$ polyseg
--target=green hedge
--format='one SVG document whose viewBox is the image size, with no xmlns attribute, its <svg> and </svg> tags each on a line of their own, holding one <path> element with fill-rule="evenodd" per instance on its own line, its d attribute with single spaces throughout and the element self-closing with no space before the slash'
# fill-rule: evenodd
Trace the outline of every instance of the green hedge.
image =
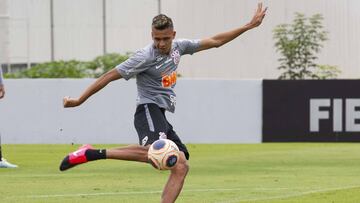
<svg viewBox="0 0 360 203">
<path fill-rule="evenodd" d="M 121 55 L 116 53 L 110 53 L 105 55 L 96 57 L 95 59 L 89 62 L 79 61 L 75 60 L 65 61 L 56 61 L 37 64 L 29 69 L 24 70 L 12 73 L 5 74 L 5 78 L 89 78 L 98 77 L 104 73 L 108 71 L 129 58 L 130 53 L 126 53 L 125 55 Z"/>
</svg>

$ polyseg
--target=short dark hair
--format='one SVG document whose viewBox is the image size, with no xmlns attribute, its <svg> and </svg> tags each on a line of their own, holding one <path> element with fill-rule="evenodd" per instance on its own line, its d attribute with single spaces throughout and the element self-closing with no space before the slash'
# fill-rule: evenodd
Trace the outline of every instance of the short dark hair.
<svg viewBox="0 0 360 203">
<path fill-rule="evenodd" d="M 163 30 L 169 28 L 173 28 L 174 26 L 173 27 L 173 22 L 171 18 L 163 14 L 158 14 L 160 15 L 155 16 L 152 21 L 152 27 L 158 30 Z"/>
</svg>

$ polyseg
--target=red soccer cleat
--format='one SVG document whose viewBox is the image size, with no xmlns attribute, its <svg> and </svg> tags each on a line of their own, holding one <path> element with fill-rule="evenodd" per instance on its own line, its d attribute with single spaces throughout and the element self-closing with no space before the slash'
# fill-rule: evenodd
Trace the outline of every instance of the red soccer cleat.
<svg viewBox="0 0 360 203">
<path fill-rule="evenodd" d="M 60 166 L 60 171 L 64 171 L 75 166 L 80 164 L 85 163 L 88 161 L 85 154 L 88 149 L 92 149 L 94 148 L 90 145 L 89 144 L 81 146 L 77 151 L 71 153 L 64 158 Z"/>
</svg>

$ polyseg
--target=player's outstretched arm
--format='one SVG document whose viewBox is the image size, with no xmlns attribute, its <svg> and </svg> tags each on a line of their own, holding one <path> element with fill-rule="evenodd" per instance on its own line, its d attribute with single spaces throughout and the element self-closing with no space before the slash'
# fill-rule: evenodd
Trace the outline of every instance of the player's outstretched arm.
<svg viewBox="0 0 360 203">
<path fill-rule="evenodd" d="M 122 78 L 118 71 L 116 69 L 112 69 L 98 78 L 98 79 L 85 90 L 79 98 L 76 98 L 64 97 L 63 101 L 63 105 L 65 108 L 70 107 L 75 107 L 80 105 L 87 100 L 90 96 L 94 94 L 103 88 L 109 83 L 112 81 Z"/>
<path fill-rule="evenodd" d="M 263 9 L 262 4 L 263 3 L 258 3 L 258 7 L 251 21 L 245 25 L 241 27 L 227 32 L 221 33 L 209 38 L 203 39 L 200 42 L 200 46 L 198 50 L 196 51 L 201 51 L 209 49 L 216 47 L 219 47 L 231 41 L 236 38 L 243 33 L 260 25 L 266 14 L 267 8 Z"/>
</svg>

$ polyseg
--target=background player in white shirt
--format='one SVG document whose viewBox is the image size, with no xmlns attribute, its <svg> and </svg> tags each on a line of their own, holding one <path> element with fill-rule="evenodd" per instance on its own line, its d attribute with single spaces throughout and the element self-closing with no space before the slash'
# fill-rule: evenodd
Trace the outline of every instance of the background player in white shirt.
<svg viewBox="0 0 360 203">
<path fill-rule="evenodd" d="M 2 157 L 1 144 L 1 134 L 0 137 L 0 168 L 15 168 L 18 166 L 13 164 L 12 164 L 7 161 L 7 160 Z M 5 88 L 3 83 L 3 79 L 2 70 L 0 66 L 0 99 L 2 99 L 5 95 Z M 1 115 L 1 111 L 0 113 Z"/>
<path fill-rule="evenodd" d="M 103 88 L 112 81 L 123 78 L 127 80 L 132 77 L 136 77 L 138 93 L 137 107 L 135 115 L 135 127 L 138 133 L 139 139 L 139 145 L 110 149 L 94 149 L 89 145 L 85 145 L 75 152 L 65 157 L 60 166 L 60 170 L 66 170 L 77 165 L 91 161 L 101 159 L 112 159 L 136 161 L 148 163 L 147 153 L 150 144 L 159 138 L 159 136 L 165 134 L 167 138 L 173 140 L 179 147 L 181 154 L 177 164 L 171 170 L 169 178 L 163 190 L 161 202 L 174 202 L 180 193 L 189 169 L 188 163 L 189 155 L 185 145 L 181 141 L 173 129 L 172 125 L 168 122 L 165 116 L 165 111 L 174 112 L 176 101 L 176 96 L 173 89 L 176 84 L 176 71 L 181 55 L 188 54 L 192 54 L 201 51 L 221 46 L 233 40 L 243 33 L 260 25 L 266 13 L 267 8 L 263 9 L 262 4 L 259 3 L 255 14 L 249 23 L 243 26 L 233 30 L 218 34 L 212 37 L 199 40 L 175 40 L 175 32 L 172 20 L 168 17 L 161 14 L 154 17 L 152 24 L 152 35 L 153 43 L 138 51 L 126 61 L 100 77 L 81 94 L 79 98 L 64 97 L 63 102 L 65 108 L 79 106 L 91 96 Z"/>
</svg>

